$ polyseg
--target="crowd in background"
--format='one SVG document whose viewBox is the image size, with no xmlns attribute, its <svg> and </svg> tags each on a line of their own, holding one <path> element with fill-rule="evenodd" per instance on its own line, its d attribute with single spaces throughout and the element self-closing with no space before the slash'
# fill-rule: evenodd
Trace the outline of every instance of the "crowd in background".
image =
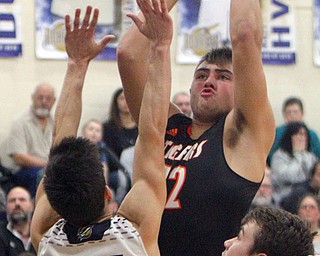
<svg viewBox="0 0 320 256">
<path fill-rule="evenodd" d="M 264 178 L 260 187 L 252 202 L 251 209 L 260 206 L 269 206 L 283 209 L 292 213 L 296 214 L 310 222 L 311 230 L 320 232 L 320 199 L 319 195 L 320 185 L 320 143 L 317 133 L 303 122 L 304 109 L 302 101 L 297 97 L 288 97 L 283 104 L 283 111 L 284 123 L 276 128 L 276 137 L 267 161 Z M 1 165 L 0 188 L 0 213 L 2 234 L 5 231 L 10 233 L 6 227 L 9 222 L 11 226 L 25 227 L 16 229 L 10 236 L 17 245 L 16 250 L 34 253 L 29 239 L 23 239 L 23 234 L 26 234 L 29 227 L 33 208 L 32 200 L 35 196 L 36 186 L 43 174 L 51 144 L 52 124 L 52 115 L 50 111 L 55 101 L 55 93 L 53 87 L 48 84 L 39 84 L 32 94 L 32 103 L 30 108 L 13 122 L 7 144 L 6 153 L 13 159 L 11 167 Z M 113 93 L 108 119 L 101 121 L 93 118 L 85 122 L 80 135 L 89 139 L 97 145 L 103 167 L 105 178 L 113 193 L 113 201 L 110 205 L 111 211 L 115 212 L 131 186 L 134 148 L 138 133 L 137 127 L 128 109 L 122 87 Z M 172 101 L 188 116 L 192 116 L 189 93 L 179 92 L 173 96 Z M 315 250 L 320 254 L 320 239 L 317 234 L 314 242 Z M 12 214 L 12 207 L 13 203 L 17 209 L 21 209 L 21 214 Z M 18 194 L 20 199 L 12 200 L 11 195 Z M 0 235 L 0 240 L 5 238 Z"/>
<path fill-rule="evenodd" d="M 254 240 L 251 250 L 258 246 L 258 251 L 252 251 L 251 255 L 266 252 L 263 243 L 280 251 L 287 245 L 285 256 L 305 245 L 307 251 L 296 255 L 320 254 L 320 237 L 311 233 L 320 231 L 320 161 L 320 144 L 318 136 L 303 120 L 304 110 L 302 101 L 297 97 L 289 97 L 283 103 L 283 124 L 275 128 L 273 115 L 266 91 L 266 83 L 261 60 L 262 31 L 259 4 L 255 1 L 231 0 L 230 17 L 230 37 L 233 48 L 214 49 L 203 56 L 195 71 L 189 94 L 182 91 L 172 96 L 172 104 L 161 104 L 161 96 L 147 94 L 150 87 L 159 93 L 171 83 L 170 58 L 168 54 L 172 38 L 172 22 L 168 13 L 177 1 L 138 0 L 138 4 L 146 20 L 141 21 L 137 15 L 127 14 L 135 22 L 121 39 L 117 51 L 119 71 L 123 86 L 114 92 L 104 121 L 93 118 L 84 121 L 81 134 L 77 134 L 81 113 L 81 93 L 88 64 L 113 36 L 107 36 L 97 43 L 93 36 L 99 12 L 96 8 L 89 23 L 92 7 L 88 6 L 84 20 L 79 27 L 80 9 L 75 10 L 75 19 L 71 27 L 69 14 L 65 16 L 66 34 L 66 50 L 69 57 L 67 73 L 61 95 L 57 97 L 52 85 L 45 83 L 37 85 L 31 95 L 31 106 L 12 122 L 5 150 L 11 161 L 10 165 L 0 165 L 0 256 L 45 254 L 47 249 L 61 252 L 80 242 L 93 252 L 99 247 L 103 247 L 102 240 L 112 228 L 115 233 L 134 233 L 143 240 L 142 248 L 165 255 L 216 255 L 225 249 L 222 255 L 249 255 L 241 244 Z M 125 232 L 115 230 L 118 222 L 126 223 L 124 229 L 133 221 L 132 231 Z M 110 243 L 125 248 L 132 246 L 129 241 L 118 240 Z M 51 111 L 58 97 L 59 99 L 54 121 Z M 98 238 L 85 237 L 89 228 Z M 287 239 L 285 232 L 291 236 L 303 234 L 297 239 Z M 280 247 L 266 240 L 283 241 Z M 167 203 L 165 199 L 164 173 L 166 177 Z M 241 228 L 238 236 L 231 238 L 237 228 Z M 257 95 L 261 103 L 253 109 Z M 164 162 L 161 141 L 164 136 Z M 168 123 L 162 120 L 168 112 Z M 82 200 L 90 193 L 89 200 Z M 291 241 L 296 247 L 287 246 Z M 271 249 L 262 255 L 270 255 Z M 64 200 L 70 195 L 72 201 Z M 250 154 L 244 151 L 250 147 Z M 125 217 L 120 222 L 117 217 Z M 77 242 L 69 240 L 76 237 Z M 59 239 L 63 244 L 55 243 Z"/>
</svg>

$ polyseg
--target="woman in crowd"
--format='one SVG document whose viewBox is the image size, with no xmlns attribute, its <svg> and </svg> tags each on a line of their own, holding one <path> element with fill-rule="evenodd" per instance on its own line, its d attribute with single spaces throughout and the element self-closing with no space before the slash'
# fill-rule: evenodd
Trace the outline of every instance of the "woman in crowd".
<svg viewBox="0 0 320 256">
<path fill-rule="evenodd" d="M 293 122 L 288 124 L 284 135 L 280 142 L 279 148 L 274 155 L 271 162 L 271 170 L 272 183 L 274 191 L 273 194 L 276 204 L 279 205 L 280 201 L 291 192 L 293 185 L 304 182 L 309 179 L 311 170 L 318 158 L 310 151 L 310 140 L 307 128 L 305 124 L 301 122 Z"/>
<path fill-rule="evenodd" d="M 115 191 L 116 197 L 117 202 L 120 203 L 124 197 L 130 186 L 130 178 L 128 177 L 122 178 L 124 177 L 123 172 L 118 172 L 118 170 L 122 168 L 119 161 L 122 151 L 127 148 L 135 145 L 138 133 L 138 129 L 132 117 L 126 102 L 122 87 L 114 92 L 111 103 L 109 117 L 107 121 L 103 125 L 103 130 L 104 132 L 103 139 L 107 147 L 109 154 L 109 186 Z"/>
</svg>

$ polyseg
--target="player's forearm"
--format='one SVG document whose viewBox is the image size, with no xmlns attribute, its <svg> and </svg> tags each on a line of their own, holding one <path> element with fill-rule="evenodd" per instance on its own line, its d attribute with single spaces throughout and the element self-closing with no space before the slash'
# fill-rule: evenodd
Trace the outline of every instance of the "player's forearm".
<svg viewBox="0 0 320 256">
<path fill-rule="evenodd" d="M 84 82 L 85 77 L 89 63 L 88 61 L 80 62 L 76 62 L 69 60 L 66 74 L 63 86 L 55 114 L 54 144 L 58 143 L 64 137 L 73 136 L 77 136 L 77 132 L 81 116 L 82 108 L 82 90 Z"/>
<path fill-rule="evenodd" d="M 261 10 L 259 0 L 231 0 L 230 17 L 230 32 L 231 40 L 233 44 L 244 42 L 244 43 L 252 37 L 259 46 L 262 44 L 263 30 L 261 14 Z"/>
<path fill-rule="evenodd" d="M 151 47 L 150 60 L 147 84 L 146 85 L 141 110 L 140 123 L 149 123 L 148 127 L 141 127 L 139 132 L 144 132 L 141 129 L 145 128 L 148 131 L 150 127 L 154 127 L 160 131 L 160 132 L 164 132 L 166 126 L 167 118 L 169 108 L 171 84 L 171 74 L 170 51 L 170 42 L 163 44 L 152 44 Z"/>
<path fill-rule="evenodd" d="M 134 119 L 138 124 L 139 120 L 140 109 L 144 87 L 147 81 L 148 67 L 149 61 L 150 47 L 150 43 L 146 37 L 142 34 L 140 32 L 134 23 L 133 23 L 129 29 L 122 37 L 119 43 L 117 50 L 117 56 L 119 71 L 121 77 L 122 83 L 126 97 L 127 103 Z M 167 5 L 169 12 L 177 2 L 177 0 L 167 0 Z M 143 16 L 140 12 L 139 17 L 144 20 Z"/>
</svg>

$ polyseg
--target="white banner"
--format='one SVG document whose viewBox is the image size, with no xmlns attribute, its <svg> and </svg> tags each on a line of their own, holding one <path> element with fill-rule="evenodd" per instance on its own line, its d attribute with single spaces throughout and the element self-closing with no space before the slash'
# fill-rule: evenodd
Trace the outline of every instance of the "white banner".
<svg viewBox="0 0 320 256">
<path fill-rule="evenodd" d="M 313 59 L 314 63 L 316 66 L 320 66 L 320 0 L 314 0 L 313 17 Z"/>
<path fill-rule="evenodd" d="M 212 48 L 226 46 L 230 46 L 229 29 L 229 20 L 230 0 L 180 0 L 178 7 L 179 22 L 178 29 L 177 51 L 176 62 L 182 64 L 194 64 L 198 62 L 202 55 Z M 294 17 L 291 5 L 288 0 L 262 0 L 262 10 L 264 29 L 264 36 L 262 52 L 264 64 L 291 64 L 295 63 L 295 42 L 294 37 L 295 33 L 294 24 Z"/>
<path fill-rule="evenodd" d="M 20 0 L 0 0 L 0 57 L 16 57 L 22 55 L 22 38 L 21 17 L 21 4 Z"/>
<path fill-rule="evenodd" d="M 176 61 L 181 64 L 193 64 L 198 62 L 201 56 L 214 47 L 219 47 L 229 44 L 229 40 L 228 21 L 230 5 L 230 0 L 179 0 L 178 5 L 179 22 L 178 29 L 178 37 L 177 44 L 178 42 Z"/>
<path fill-rule="evenodd" d="M 70 14 L 72 18 L 76 8 L 81 8 L 82 16 L 85 12 L 86 6 L 90 5 L 94 8 L 98 8 L 100 12 L 97 26 L 95 36 L 97 40 L 108 34 L 112 34 L 116 36 L 116 39 L 109 43 L 102 53 L 97 56 L 96 59 L 105 60 L 116 60 L 116 48 L 121 36 L 127 28 L 131 21 L 125 16 L 129 12 L 137 12 L 136 0 L 36 0 L 36 57 L 42 59 L 66 59 L 67 55 L 65 51 L 64 39 L 65 35 L 64 18 L 66 14 Z"/>
</svg>

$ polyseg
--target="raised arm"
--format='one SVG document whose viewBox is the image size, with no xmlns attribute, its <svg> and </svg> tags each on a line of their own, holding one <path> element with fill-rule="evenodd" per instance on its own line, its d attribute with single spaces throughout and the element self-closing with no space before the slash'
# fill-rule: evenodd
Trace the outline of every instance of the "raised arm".
<svg viewBox="0 0 320 256">
<path fill-rule="evenodd" d="M 118 67 L 122 82 L 127 103 L 131 113 L 136 123 L 140 122 L 139 117 L 140 110 L 144 87 L 146 83 L 148 71 L 149 63 L 150 45 L 150 41 L 142 34 L 134 23 L 133 23 L 129 29 L 122 37 L 119 43 L 117 50 Z M 178 0 L 166 0 L 169 12 L 173 7 Z M 139 17 L 141 20 L 145 20 L 143 16 L 140 12 Z"/>
<path fill-rule="evenodd" d="M 235 105 L 234 109 L 227 118 L 226 128 L 229 133 L 238 134 L 239 139 L 236 147 L 230 146 L 228 150 L 236 152 L 237 157 L 232 159 L 235 161 L 230 166 L 241 170 L 241 174 L 255 181 L 261 180 L 267 155 L 273 142 L 275 129 L 275 122 L 271 107 L 268 99 L 266 81 L 263 69 L 261 49 L 262 48 L 263 28 L 259 0 L 231 0 L 230 19 L 230 34 L 232 46 L 233 69 L 235 86 Z M 250 156 L 243 153 L 249 147 L 252 151 Z"/>
<path fill-rule="evenodd" d="M 92 7 L 88 6 L 82 24 L 80 24 L 80 9 L 76 9 L 73 25 L 71 29 L 70 20 L 70 16 L 66 15 L 65 19 L 66 33 L 65 42 L 68 55 L 68 66 L 55 114 L 53 141 L 53 146 L 61 142 L 63 138 L 71 136 L 77 136 L 77 133 L 82 111 L 82 92 L 84 81 L 88 66 L 90 61 L 102 51 L 105 46 L 113 37 L 112 35 L 105 36 L 99 43 L 94 40 L 94 33 L 99 13 L 98 8 L 94 10 L 91 22 L 90 18 L 92 11 Z M 52 209 L 48 201 L 41 181 L 38 188 L 36 198 L 36 206 L 31 227 L 32 242 L 36 250 L 42 237 L 53 224 L 57 221 L 59 217 L 56 212 Z"/>
<path fill-rule="evenodd" d="M 136 15 L 129 14 L 141 32 L 147 37 L 150 42 L 151 49 L 149 58 L 150 62 L 148 70 L 147 80 L 143 94 L 140 112 L 139 133 L 135 148 L 133 179 L 133 186 L 120 207 L 119 212 L 130 220 L 135 223 L 142 238 L 147 251 L 149 255 L 159 255 L 159 251 L 157 243 L 159 229 L 166 198 L 166 189 L 163 152 L 164 142 L 164 136 L 167 123 L 167 116 L 169 109 L 171 82 L 170 47 L 172 36 L 172 20 L 168 13 L 165 0 L 145 0 L 137 0 L 139 6 L 145 17 L 146 22 L 142 22 Z"/>
</svg>

